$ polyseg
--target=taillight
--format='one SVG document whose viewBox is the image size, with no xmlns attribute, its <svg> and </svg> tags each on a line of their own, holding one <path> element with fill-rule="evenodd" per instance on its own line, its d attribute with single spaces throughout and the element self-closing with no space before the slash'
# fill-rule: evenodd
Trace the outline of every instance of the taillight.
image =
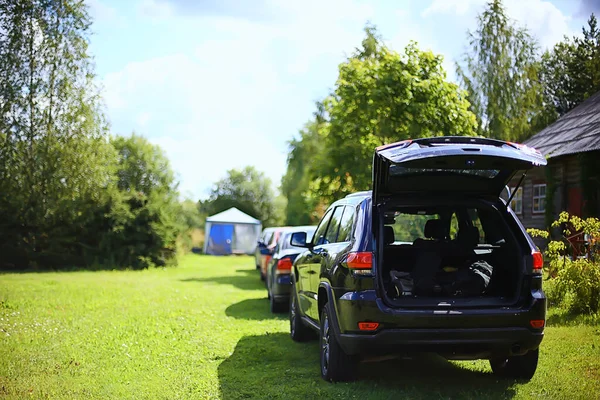
<svg viewBox="0 0 600 400">
<path fill-rule="evenodd" d="M 291 271 L 292 266 L 292 262 L 291 259 L 287 258 L 283 258 L 278 261 L 276 267 L 277 271 L 282 272 L 287 272 Z"/>
<path fill-rule="evenodd" d="M 533 273 L 536 274 L 542 274 L 543 262 L 543 257 L 541 252 L 536 250 L 532 252 L 533 264 Z"/>
<path fill-rule="evenodd" d="M 353 270 L 368 270 L 372 269 L 372 252 L 352 252 L 347 255 L 346 263 L 349 268 Z"/>
</svg>

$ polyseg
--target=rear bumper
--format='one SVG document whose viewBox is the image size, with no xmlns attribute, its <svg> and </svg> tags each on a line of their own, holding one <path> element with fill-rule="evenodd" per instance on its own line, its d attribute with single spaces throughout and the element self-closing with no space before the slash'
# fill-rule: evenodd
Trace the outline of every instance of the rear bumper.
<svg viewBox="0 0 600 400">
<path fill-rule="evenodd" d="M 336 300 L 327 303 L 329 307 L 335 307 L 330 314 L 336 317 L 332 324 L 336 335 L 342 347 L 347 354 L 402 354 L 418 352 L 434 352 L 453 359 L 476 359 L 523 354 L 528 351 L 538 348 L 543 338 L 543 329 L 535 329 L 530 326 L 530 320 L 545 320 L 546 310 L 546 298 L 542 290 L 533 290 L 526 303 L 514 308 L 507 307 L 487 308 L 458 308 L 454 307 L 429 309 L 389 308 L 377 297 L 374 290 L 340 293 L 329 288 L 329 295 Z M 379 329 L 374 332 L 362 332 L 358 330 L 358 322 L 379 322 Z"/>
<path fill-rule="evenodd" d="M 291 291 L 291 285 L 290 274 L 281 274 L 275 276 L 275 280 L 271 284 L 271 295 L 279 302 L 288 301 Z"/>
<path fill-rule="evenodd" d="M 543 331 L 534 332 L 526 328 L 472 328 L 470 329 L 394 329 L 386 330 L 373 334 L 340 334 L 338 338 L 341 345 L 347 354 L 403 354 L 421 352 L 431 352 L 438 353 L 450 359 L 476 359 L 523 354 L 529 350 L 538 348 L 543 338 Z"/>
</svg>

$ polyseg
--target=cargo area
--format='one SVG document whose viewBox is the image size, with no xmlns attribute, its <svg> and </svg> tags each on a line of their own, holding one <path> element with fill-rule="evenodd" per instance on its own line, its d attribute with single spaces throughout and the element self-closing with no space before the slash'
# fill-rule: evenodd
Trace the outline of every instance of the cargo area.
<svg viewBox="0 0 600 400">
<path fill-rule="evenodd" d="M 431 200 L 422 206 L 400 205 L 387 205 L 383 211 L 383 239 L 380 243 L 379 260 L 382 267 L 378 269 L 385 297 L 389 304 L 400 307 L 453 305 L 476 306 L 506 306 L 517 302 L 523 270 L 523 257 L 522 246 L 511 232 L 507 219 L 511 217 L 502 204 L 476 200 L 448 202 Z"/>
</svg>

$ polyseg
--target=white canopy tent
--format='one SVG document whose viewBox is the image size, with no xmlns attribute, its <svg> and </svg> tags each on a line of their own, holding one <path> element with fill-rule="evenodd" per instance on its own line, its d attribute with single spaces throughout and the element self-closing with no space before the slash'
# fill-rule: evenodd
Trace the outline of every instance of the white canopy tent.
<svg viewBox="0 0 600 400">
<path fill-rule="evenodd" d="M 227 210 L 206 218 L 205 231 L 206 236 L 203 250 L 205 254 L 221 255 L 234 254 L 253 254 L 262 230 L 262 225 L 260 221 L 241 211 L 234 207 Z"/>
</svg>

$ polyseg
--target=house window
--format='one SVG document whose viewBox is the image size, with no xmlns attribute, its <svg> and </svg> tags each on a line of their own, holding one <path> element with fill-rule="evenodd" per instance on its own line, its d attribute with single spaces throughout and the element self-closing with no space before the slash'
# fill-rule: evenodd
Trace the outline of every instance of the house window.
<svg viewBox="0 0 600 400">
<path fill-rule="evenodd" d="M 523 199 L 522 195 L 523 195 L 522 187 L 519 187 L 516 192 L 516 193 L 512 199 L 510 205 L 513 211 L 518 214 L 522 214 L 522 207 Z M 514 188 L 511 188 L 511 194 L 514 190 Z"/>
<path fill-rule="evenodd" d="M 537 184 L 533 186 L 533 213 L 543 213 L 545 210 L 546 188 L 546 184 Z"/>
</svg>

